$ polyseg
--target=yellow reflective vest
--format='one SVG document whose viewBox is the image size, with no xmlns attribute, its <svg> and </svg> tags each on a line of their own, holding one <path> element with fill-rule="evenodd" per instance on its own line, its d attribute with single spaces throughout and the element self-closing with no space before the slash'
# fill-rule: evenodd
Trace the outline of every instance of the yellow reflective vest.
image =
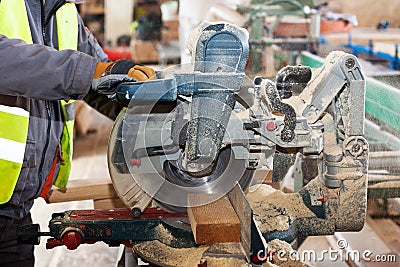
<svg viewBox="0 0 400 267">
<path fill-rule="evenodd" d="M 26 104 L 27 101 L 21 101 L 21 97 L 16 97 L 0 95 L 0 204 L 8 202 L 12 195 L 15 187 L 22 167 L 27 139 L 29 119 L 29 105 Z M 32 38 L 24 0 L 0 0 L 0 33 L 9 38 L 16 38 L 24 40 L 27 44 L 32 44 Z M 54 184 L 61 188 L 65 188 L 69 177 L 72 157 L 72 150 L 74 114 L 74 101 L 60 101 L 64 123 L 63 133 L 60 141 L 61 145 L 61 155 L 62 161 Z M 68 49 L 77 50 L 78 40 L 78 14 L 74 3 L 66 3 L 56 11 L 56 17 L 59 50 Z"/>
</svg>

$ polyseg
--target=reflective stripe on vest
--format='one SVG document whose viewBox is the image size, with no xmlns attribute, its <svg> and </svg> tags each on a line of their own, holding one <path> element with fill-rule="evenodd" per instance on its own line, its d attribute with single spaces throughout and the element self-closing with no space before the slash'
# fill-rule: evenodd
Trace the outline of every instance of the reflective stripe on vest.
<svg viewBox="0 0 400 267">
<path fill-rule="evenodd" d="M 76 7 L 74 3 L 66 3 L 61 7 L 57 10 L 56 15 L 57 28 L 59 49 L 60 50 L 68 49 L 77 50 L 78 38 L 78 20 L 77 11 Z"/>
<path fill-rule="evenodd" d="M 29 118 L 29 112 L 21 107 L 13 107 L 2 105 L 0 105 L 0 204 L 8 202 L 11 197 L 15 187 L 22 167 L 26 143 L 27 137 Z"/>
<path fill-rule="evenodd" d="M 12 195 L 15 187 L 22 167 L 27 138 L 29 119 L 29 108 L 18 105 L 20 97 L 15 97 L 5 96 L 0 94 L 0 204 L 8 202 Z M 32 44 L 32 38 L 25 4 L 25 0 L 0 0 L 0 33 L 9 38 L 15 38 L 24 40 L 28 44 Z M 78 14 L 74 3 L 66 3 L 56 13 L 57 29 L 58 27 L 59 50 L 66 49 L 72 49 L 77 50 L 78 38 Z M 63 116 L 64 120 L 63 136 L 61 141 L 62 145 L 62 155 L 65 155 L 64 161 L 60 166 L 59 174 L 56 179 L 57 183 L 65 187 L 69 176 L 72 156 L 73 122 L 73 118 Z M 71 110 L 74 106 L 73 101 L 68 102 L 66 106 L 65 100 L 60 102 L 63 114 L 71 114 Z M 3 104 L 1 100 L 6 98 L 13 100 L 14 105 Z"/>
<path fill-rule="evenodd" d="M 66 188 L 70 173 L 73 150 L 73 135 L 75 106 L 74 99 L 69 101 L 61 101 L 61 105 L 64 122 L 63 132 L 61 140 L 61 154 L 62 160 L 59 171 L 54 183 L 58 188 Z M 56 13 L 56 17 L 58 37 L 59 49 L 60 50 L 68 49 L 77 50 L 78 38 L 78 15 L 76 7 L 74 3 L 68 3 L 60 7 Z"/>
</svg>

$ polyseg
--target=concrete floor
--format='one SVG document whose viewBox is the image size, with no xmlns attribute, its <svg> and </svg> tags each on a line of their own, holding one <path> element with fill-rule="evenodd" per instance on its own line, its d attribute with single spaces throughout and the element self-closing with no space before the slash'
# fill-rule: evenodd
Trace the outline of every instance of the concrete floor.
<svg viewBox="0 0 400 267">
<path fill-rule="evenodd" d="M 106 157 L 107 141 L 112 125 L 112 121 L 96 112 L 93 115 L 91 129 L 96 132 L 91 132 L 84 136 L 78 136 L 75 141 L 74 146 L 74 155 L 70 179 L 85 179 L 109 177 L 107 166 Z M 101 266 L 103 267 L 114 266 L 117 261 L 118 252 L 118 248 L 111 248 L 103 243 L 98 243 L 90 245 L 82 245 L 76 250 L 70 251 L 63 247 L 59 247 L 49 250 L 45 249 L 46 238 L 42 236 L 40 245 L 35 247 L 36 267 L 56 267 L 67 266 L 71 267 L 78 266 Z M 39 223 L 42 231 L 48 231 L 48 224 L 52 213 L 75 209 L 93 209 L 93 203 L 91 200 L 48 204 L 41 198 L 36 200 L 32 212 L 33 219 L 34 223 Z"/>
</svg>

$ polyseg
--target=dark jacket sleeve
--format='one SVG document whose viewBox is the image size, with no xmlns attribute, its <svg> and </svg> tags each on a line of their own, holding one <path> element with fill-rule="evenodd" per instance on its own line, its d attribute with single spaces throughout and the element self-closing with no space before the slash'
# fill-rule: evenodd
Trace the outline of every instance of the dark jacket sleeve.
<svg viewBox="0 0 400 267">
<path fill-rule="evenodd" d="M 79 16 L 79 27 L 78 46 L 78 50 L 85 53 L 93 56 L 99 61 L 104 62 L 109 61 L 107 56 L 91 32 L 84 25 L 81 18 Z M 122 108 L 120 104 L 114 101 L 110 101 L 106 96 L 98 93 L 94 91 L 90 90 L 83 100 L 99 112 L 113 120 L 115 120 L 117 116 Z"/>
<path fill-rule="evenodd" d="M 99 61 L 104 62 L 109 61 L 108 56 L 107 56 L 102 48 L 97 41 L 95 37 L 90 31 L 84 24 L 80 16 L 78 18 L 79 29 L 78 34 L 78 51 L 85 53 L 94 57 Z"/>
<path fill-rule="evenodd" d="M 26 44 L 24 41 L 16 39 L 10 39 L 0 34 L 0 93 L 10 95 L 23 96 L 27 98 L 49 100 L 76 99 L 80 99 L 88 92 L 96 66 L 96 58 L 77 51 L 68 50 L 58 51 L 52 48 L 36 44 Z"/>
</svg>

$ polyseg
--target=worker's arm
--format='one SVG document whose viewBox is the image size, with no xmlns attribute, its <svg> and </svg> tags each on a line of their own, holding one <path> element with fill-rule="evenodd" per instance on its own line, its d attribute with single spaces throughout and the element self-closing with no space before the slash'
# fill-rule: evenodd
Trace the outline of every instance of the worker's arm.
<svg viewBox="0 0 400 267">
<path fill-rule="evenodd" d="M 79 18 L 79 25 L 78 46 L 78 50 L 94 57 L 100 62 L 106 62 L 110 60 L 108 58 L 94 36 L 90 31 L 84 24 L 80 16 Z M 120 104 L 114 101 L 110 101 L 110 99 L 105 95 L 90 89 L 83 99 L 87 103 L 92 107 L 104 115 L 114 120 L 117 116 L 122 108 Z"/>
<path fill-rule="evenodd" d="M 84 24 L 80 16 L 79 17 L 78 50 L 94 57 L 100 62 L 105 62 L 110 61 L 104 51 L 99 44 L 93 34 Z M 91 90 L 90 89 L 83 99 L 87 103 L 92 107 L 104 115 L 114 120 L 115 120 L 117 116 L 122 108 L 120 104 L 114 101 L 111 101 L 103 94 Z"/>
<path fill-rule="evenodd" d="M 93 57 L 80 52 L 69 50 L 58 51 L 52 48 L 36 44 L 26 44 L 24 41 L 16 39 L 10 39 L 0 34 L 0 93 L 3 94 L 23 96 L 29 98 L 49 100 L 76 99 L 81 99 L 88 91 L 95 71 L 97 60 Z"/>
<path fill-rule="evenodd" d="M 110 101 L 110 95 L 115 94 L 111 89 L 108 93 L 107 91 L 107 87 L 105 91 L 99 92 L 98 88 L 92 88 L 86 95 L 83 100 L 99 112 L 113 120 L 115 120 L 122 108 L 122 107 L 117 101 Z M 116 64 L 112 62 L 98 64 L 95 75 L 95 78 L 99 78 L 104 72 L 107 67 L 109 68 L 109 74 L 126 74 L 136 80 L 145 80 L 154 75 L 155 74 L 152 69 L 137 65 L 132 62 L 129 62 L 125 60 Z M 105 62 L 109 61 L 107 56 L 91 32 L 85 26 L 81 18 L 79 16 L 79 27 L 78 46 L 78 50 L 94 57 L 100 62 Z"/>
<path fill-rule="evenodd" d="M 118 101 L 116 94 L 117 86 L 123 82 L 142 81 L 150 79 L 154 79 L 156 75 L 153 69 L 145 66 L 139 65 L 127 60 L 120 60 L 115 62 L 109 62 L 105 63 L 101 62 L 97 64 L 96 70 L 91 89 L 84 99 L 87 102 L 101 113 L 107 116 L 111 119 L 115 120 L 122 108 L 122 107 Z"/>
</svg>

